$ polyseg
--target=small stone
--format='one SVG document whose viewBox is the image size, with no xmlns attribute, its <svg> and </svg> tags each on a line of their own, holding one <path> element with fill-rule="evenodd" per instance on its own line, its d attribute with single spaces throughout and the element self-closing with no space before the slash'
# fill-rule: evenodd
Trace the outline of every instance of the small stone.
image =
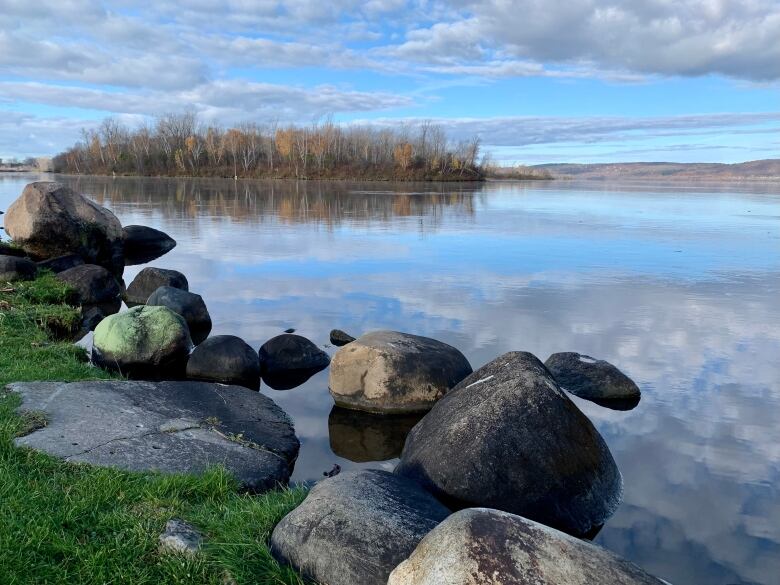
<svg viewBox="0 0 780 585">
<path fill-rule="evenodd" d="M 56 275 L 56 278 L 64 282 L 75 291 L 77 304 L 84 305 L 95 305 L 114 302 L 119 300 L 121 290 L 119 284 L 113 274 L 101 266 L 92 264 L 82 264 L 63 271 Z"/>
<path fill-rule="evenodd" d="M 330 333 L 329 337 L 332 344 L 336 346 L 343 346 L 356 340 L 356 338 L 341 330 L 337 329 L 333 329 Z"/>
<path fill-rule="evenodd" d="M 37 263 L 39 269 L 48 270 L 56 274 L 81 265 L 85 264 L 84 260 L 79 256 L 74 254 L 68 254 L 45 260 Z"/>
<path fill-rule="evenodd" d="M 612 401 L 639 401 L 641 396 L 640 389 L 630 378 L 609 362 L 574 352 L 562 352 L 551 355 L 544 364 L 561 387 L 565 390 L 579 397 L 607 406 Z"/>
<path fill-rule="evenodd" d="M 194 556 L 199 552 L 203 542 L 203 537 L 201 533 L 190 524 L 177 518 L 173 518 L 166 523 L 165 530 L 159 537 L 160 549 L 162 553 L 174 553 L 183 554 L 189 556 Z"/>
<path fill-rule="evenodd" d="M 185 291 L 189 291 L 189 285 L 186 278 L 182 273 L 175 270 L 165 269 L 153 267 L 147 267 L 140 271 L 127 288 L 125 295 L 125 300 L 128 306 L 134 306 L 146 303 L 150 295 L 163 286 L 168 286 L 180 289 Z"/>
<path fill-rule="evenodd" d="M 26 281 L 34 279 L 37 271 L 37 267 L 35 263 L 26 259 L 14 256 L 0 256 L 0 282 Z"/>
</svg>

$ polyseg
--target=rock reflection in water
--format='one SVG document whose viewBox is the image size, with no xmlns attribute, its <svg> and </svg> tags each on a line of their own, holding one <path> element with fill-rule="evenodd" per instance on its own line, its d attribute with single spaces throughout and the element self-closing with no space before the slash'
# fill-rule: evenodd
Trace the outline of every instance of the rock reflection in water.
<svg viewBox="0 0 780 585">
<path fill-rule="evenodd" d="M 398 458 L 403 448 L 406 437 L 411 430 L 424 415 L 422 413 L 398 415 L 381 415 L 345 409 L 334 406 L 329 415 L 328 424 L 331 450 L 337 455 L 354 462 L 385 461 Z"/>
</svg>

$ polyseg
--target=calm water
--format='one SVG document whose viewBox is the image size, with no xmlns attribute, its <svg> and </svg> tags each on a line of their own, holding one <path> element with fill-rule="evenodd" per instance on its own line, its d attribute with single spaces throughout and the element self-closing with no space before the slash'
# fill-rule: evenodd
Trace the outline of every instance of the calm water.
<svg viewBox="0 0 780 585">
<path fill-rule="evenodd" d="M 328 349 L 328 331 L 336 326 L 354 334 L 384 327 L 438 338 L 460 348 L 476 368 L 505 351 L 528 349 L 543 360 L 554 351 L 581 351 L 614 362 L 640 384 L 644 398 L 633 412 L 615 412 L 575 399 L 606 438 L 625 478 L 625 502 L 595 540 L 678 585 L 780 584 L 780 186 L 634 186 L 567 184 L 410 185 L 65 178 L 66 182 L 112 209 L 124 224 L 140 223 L 163 229 L 179 242 L 177 249 L 151 264 L 184 271 L 193 291 L 204 295 L 214 321 L 214 334 L 237 334 L 255 346 L 290 327 Z M 398 451 L 413 420 L 382 422 L 333 412 L 324 371 L 292 391 L 263 390 L 291 414 L 303 446 L 293 479 L 314 481 L 336 462 L 346 469 L 363 465 L 393 469 Z M 7 207 L 31 176 L 0 176 L 0 210 Z M 124 273 L 128 283 L 141 267 L 131 267 Z"/>
</svg>

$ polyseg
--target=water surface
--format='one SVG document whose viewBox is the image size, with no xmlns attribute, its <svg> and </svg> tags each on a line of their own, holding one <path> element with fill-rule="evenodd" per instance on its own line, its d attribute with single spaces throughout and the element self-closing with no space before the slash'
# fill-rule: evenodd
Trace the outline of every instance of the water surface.
<svg viewBox="0 0 780 585">
<path fill-rule="evenodd" d="M 291 327 L 328 350 L 328 331 L 337 327 L 355 334 L 385 327 L 433 337 L 457 346 L 476 368 L 508 350 L 528 350 L 544 360 L 555 351 L 579 351 L 614 362 L 639 383 L 644 396 L 638 407 L 628 412 L 612 411 L 575 398 L 606 439 L 625 478 L 625 501 L 595 540 L 677 585 L 778 584 L 780 563 L 780 185 L 623 185 L 563 183 L 492 183 L 475 185 L 252 182 L 70 177 L 61 179 L 115 211 L 123 224 L 141 223 L 162 229 L 179 241 L 176 249 L 151 265 L 181 270 L 209 306 L 216 334 L 236 334 L 255 346 Z M 263 390 L 292 415 L 302 446 L 294 480 L 317 480 L 337 462 L 345 469 L 362 466 L 391 469 L 412 419 L 387 422 L 332 410 L 325 371 L 292 391 Z M 0 174 L 0 209 L 5 209 L 32 176 Z M 124 275 L 128 283 L 141 267 L 130 267 Z"/>
</svg>

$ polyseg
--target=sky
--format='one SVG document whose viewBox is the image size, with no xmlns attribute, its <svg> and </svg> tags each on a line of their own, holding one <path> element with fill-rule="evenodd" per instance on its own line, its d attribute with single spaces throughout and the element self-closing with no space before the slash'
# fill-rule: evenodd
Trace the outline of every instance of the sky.
<svg viewBox="0 0 780 585">
<path fill-rule="evenodd" d="M 637 161 L 733 162 L 780 157 L 780 2 L 776 0 L 459 0 L 449 2 L 389 0 L 156 0 L 152 2 L 69 0 L 0 0 L 0 158 L 54 155 L 79 139 L 81 133 L 110 115 L 132 126 L 169 112 L 196 111 L 205 123 L 309 123 L 328 116 L 344 124 L 369 124 L 393 127 L 429 120 L 443 126 L 453 141 L 478 135 L 485 150 L 500 164 Z"/>
</svg>

